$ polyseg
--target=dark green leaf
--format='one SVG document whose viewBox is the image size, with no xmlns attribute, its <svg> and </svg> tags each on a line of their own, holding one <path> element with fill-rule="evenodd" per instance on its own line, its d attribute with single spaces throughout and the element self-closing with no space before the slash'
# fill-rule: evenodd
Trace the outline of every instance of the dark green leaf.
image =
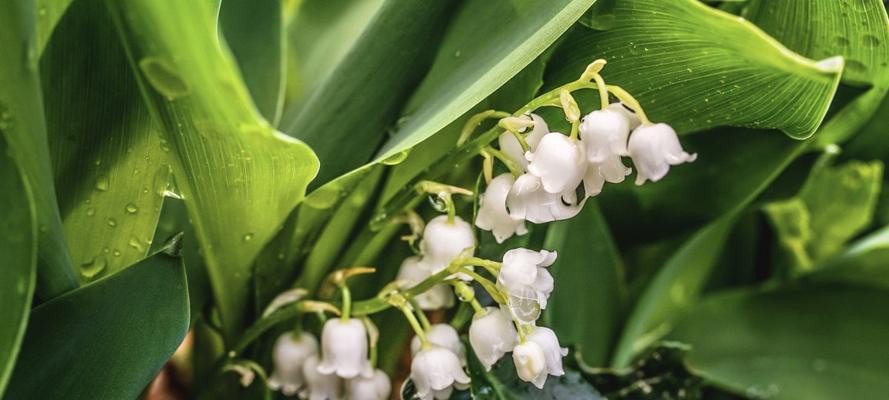
<svg viewBox="0 0 889 400">
<path fill-rule="evenodd" d="M 802 279 L 810 279 L 817 282 L 842 282 L 862 286 L 871 286 L 889 288 L 889 265 L 886 261 L 889 257 L 889 228 L 884 227 L 852 244 L 846 251 L 818 266 L 811 275 L 807 275 Z"/>
<path fill-rule="evenodd" d="M 21 352 L 7 394 L 7 399 L 135 399 L 179 345 L 189 325 L 189 308 L 185 274 L 179 258 L 168 254 L 174 250 L 175 244 L 166 249 L 119 273 L 100 280 L 42 304 L 33 310 Z"/>
</svg>

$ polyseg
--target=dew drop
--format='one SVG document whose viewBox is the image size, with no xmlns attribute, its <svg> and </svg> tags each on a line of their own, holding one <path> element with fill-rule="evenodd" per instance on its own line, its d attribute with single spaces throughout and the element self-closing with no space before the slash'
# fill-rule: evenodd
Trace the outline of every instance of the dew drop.
<svg viewBox="0 0 889 400">
<path fill-rule="evenodd" d="M 833 39 L 833 44 L 837 47 L 848 47 L 850 44 L 849 40 L 846 37 L 842 36 L 835 36 Z"/>
<path fill-rule="evenodd" d="M 100 191 L 107 191 L 109 187 L 109 181 L 107 176 L 103 175 L 99 175 L 96 180 L 95 188 Z"/>
<path fill-rule="evenodd" d="M 111 227 L 115 227 L 117 226 L 117 222 L 114 218 L 110 218 L 107 220 L 107 224 Z"/>
<path fill-rule="evenodd" d="M 139 66 L 151 86 L 170 101 L 188 94 L 190 90 L 188 85 L 178 74 L 174 67 L 170 63 L 163 59 L 156 57 L 146 57 L 139 61 Z"/>
<path fill-rule="evenodd" d="M 130 203 L 125 206 L 125 208 L 126 212 L 130 214 L 134 214 L 138 212 L 138 208 L 134 203 Z"/>
<path fill-rule="evenodd" d="M 98 257 L 80 266 L 80 272 L 83 277 L 87 279 L 92 279 L 99 275 L 106 269 L 107 263 L 104 257 Z"/>
<path fill-rule="evenodd" d="M 396 165 L 401 163 L 407 159 L 411 150 L 405 150 L 388 157 L 380 162 L 385 165 Z"/>
<path fill-rule="evenodd" d="M 120 257 L 122 253 L 121 252 L 120 250 L 116 249 L 114 249 L 112 253 L 115 257 Z"/>
<path fill-rule="evenodd" d="M 846 69 L 852 72 L 859 73 L 863 73 L 867 72 L 867 66 L 861 62 L 853 59 L 847 59 L 845 65 Z"/>
<path fill-rule="evenodd" d="M 244 235 L 242 239 L 243 239 L 244 242 L 248 242 L 252 240 L 254 236 L 254 234 L 252 233 L 248 233 Z"/>
<path fill-rule="evenodd" d="M 133 237 L 129 240 L 128 245 L 137 251 L 141 252 L 144 251 L 144 247 L 141 243 L 138 238 L 134 237 Z"/>
<path fill-rule="evenodd" d="M 863 43 L 865 47 L 879 47 L 881 43 L 881 39 L 876 36 L 871 34 L 867 34 L 862 37 Z"/>
<path fill-rule="evenodd" d="M 87 207 L 86 213 L 88 216 L 92 216 L 95 215 L 95 209 L 91 207 L 89 207 L 88 209 Z"/>
</svg>

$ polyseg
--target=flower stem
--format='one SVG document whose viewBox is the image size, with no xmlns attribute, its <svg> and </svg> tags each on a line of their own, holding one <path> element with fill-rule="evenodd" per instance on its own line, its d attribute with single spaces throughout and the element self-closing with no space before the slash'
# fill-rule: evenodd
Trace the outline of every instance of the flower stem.
<svg viewBox="0 0 889 400">
<path fill-rule="evenodd" d="M 485 119 L 492 118 L 501 118 L 511 116 L 508 112 L 493 110 L 486 110 L 474 115 L 468 119 L 462 130 L 459 138 L 456 144 L 459 146 L 465 143 L 470 137 L 475 130 Z"/>
<path fill-rule="evenodd" d="M 342 299 L 342 303 L 343 301 L 341 319 L 344 321 L 348 321 L 351 316 L 351 309 L 352 303 L 350 290 L 347 285 L 344 284 L 340 287 Z"/>
<path fill-rule="evenodd" d="M 609 104 L 609 94 L 608 88 L 603 78 L 598 73 L 593 75 L 592 79 L 593 78 L 597 86 L 597 90 L 599 95 L 600 101 L 600 109 L 605 109 Z"/>
<path fill-rule="evenodd" d="M 522 176 L 523 172 L 516 163 L 507 156 L 501 151 L 490 147 L 486 147 L 483 151 L 493 156 L 502 162 L 513 175 L 515 177 Z"/>
<path fill-rule="evenodd" d="M 608 90 L 616 96 L 620 100 L 634 111 L 644 125 L 650 125 L 651 122 L 646 115 L 639 102 L 628 92 L 619 86 L 613 85 L 607 85 Z"/>
<path fill-rule="evenodd" d="M 419 339 L 421 343 L 421 347 L 425 349 L 430 347 L 430 344 L 427 339 L 424 331 L 413 312 L 409 309 L 412 308 L 407 304 L 402 304 L 397 307 L 401 310 L 411 327 L 414 331 L 416 335 Z"/>
</svg>

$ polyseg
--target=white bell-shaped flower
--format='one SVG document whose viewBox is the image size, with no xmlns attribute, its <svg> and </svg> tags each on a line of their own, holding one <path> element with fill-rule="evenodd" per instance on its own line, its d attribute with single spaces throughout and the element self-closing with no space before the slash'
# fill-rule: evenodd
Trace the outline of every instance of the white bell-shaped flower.
<svg viewBox="0 0 889 400">
<path fill-rule="evenodd" d="M 546 309 L 547 300 L 554 287 L 554 281 L 552 276 L 546 268 L 555 262 L 558 253 L 544 250 L 538 252 L 523 248 L 518 248 L 507 251 L 504 255 L 502 265 L 497 280 L 497 284 L 505 289 L 511 296 L 530 297 L 526 294 L 531 291 L 535 299 L 539 304 L 541 309 Z"/>
<path fill-rule="evenodd" d="M 544 136 L 537 145 L 535 150 L 526 153 L 526 157 L 529 161 L 528 172 L 540 178 L 544 191 L 551 194 L 562 194 L 569 191 L 574 191 L 581 182 L 586 170 L 586 162 L 584 158 L 584 151 L 579 142 L 557 132 L 551 132 Z"/>
<path fill-rule="evenodd" d="M 545 372 L 541 381 L 539 377 L 534 382 L 538 387 L 542 387 L 547 375 L 557 376 L 561 376 L 565 374 L 562 363 L 562 358 L 568 354 L 568 349 L 560 346 L 557 336 L 553 330 L 545 327 L 534 326 L 526 337 L 527 343 L 536 343 L 543 352 L 545 360 Z"/>
<path fill-rule="evenodd" d="M 480 204 L 475 222 L 475 225 L 481 229 L 491 231 L 497 243 L 501 243 L 515 234 L 520 235 L 528 233 L 523 219 L 511 216 L 507 208 L 506 203 L 508 194 L 515 182 L 515 178 L 510 173 L 504 173 L 494 178 L 488 185 L 484 193 L 480 199 Z"/>
<path fill-rule="evenodd" d="M 405 290 L 418 284 L 432 275 L 432 268 L 425 263 L 422 257 L 416 256 L 405 258 L 400 268 L 396 280 L 399 281 L 401 289 Z M 434 286 L 430 289 L 414 297 L 418 307 L 424 310 L 434 310 L 452 307 L 455 302 L 454 295 L 449 285 L 443 284 L 439 284 Z"/>
<path fill-rule="evenodd" d="M 450 324 L 433 324 L 425 333 L 427 340 L 433 345 L 445 348 L 454 353 L 461 360 L 461 365 L 465 366 L 467 362 L 465 348 L 459 337 L 458 333 Z M 411 354 L 414 355 L 421 350 L 421 343 L 418 337 L 415 336 L 411 342 Z"/>
<path fill-rule="evenodd" d="M 431 219 L 426 225 L 420 247 L 425 262 L 432 266 L 432 273 L 437 272 L 444 268 L 465 250 L 476 246 L 476 242 L 471 225 L 458 216 L 454 218 L 453 223 L 449 223 L 446 214 Z"/>
<path fill-rule="evenodd" d="M 303 374 L 306 383 L 306 387 L 299 397 L 310 400 L 339 400 L 343 398 L 343 380 L 335 374 L 323 374 L 319 372 L 319 358 L 316 356 L 312 356 L 307 359 L 303 365 Z"/>
<path fill-rule="evenodd" d="M 376 369 L 371 377 L 365 377 L 359 376 L 351 379 L 346 382 L 346 398 L 350 400 L 385 400 L 389 399 L 391 388 L 391 380 L 383 371 Z"/>
<path fill-rule="evenodd" d="M 513 352 L 513 359 L 516 369 L 517 374 L 521 380 L 532 383 L 538 388 L 542 388 L 547 377 L 546 356 L 543 350 L 537 343 L 530 341 L 526 341 L 514 347 Z"/>
<path fill-rule="evenodd" d="M 343 378 L 349 379 L 359 375 L 367 377 L 371 376 L 373 372 L 367 355 L 368 351 L 368 345 L 366 328 L 360 319 L 353 318 L 346 320 L 339 318 L 332 318 L 325 323 L 322 332 L 322 359 L 318 367 L 319 372 L 323 374 L 335 374 Z"/>
<path fill-rule="evenodd" d="M 464 387 L 470 382 L 470 378 L 463 370 L 458 356 L 446 348 L 433 346 L 427 349 L 421 349 L 412 359 L 410 377 L 417 390 L 417 396 L 424 400 L 449 398 L 454 387 Z"/>
<path fill-rule="evenodd" d="M 587 160 L 595 167 L 597 173 L 607 182 L 616 183 L 622 182 L 626 176 L 631 173 L 631 169 L 626 167 L 623 163 L 621 157 L 627 155 L 627 145 L 630 128 L 630 122 L 627 116 L 627 111 L 619 104 L 612 104 L 602 110 L 593 111 L 584 118 L 580 128 L 580 135 L 586 151 Z M 585 185 L 593 186 L 586 182 L 585 177 Z M 588 177 L 591 171 L 587 171 Z"/>
<path fill-rule="evenodd" d="M 496 307 L 486 307 L 484 311 L 475 315 L 469 329 L 469 340 L 474 352 L 486 370 L 490 371 L 493 365 L 508 352 L 516 346 L 518 338 L 515 326 L 507 313 Z"/>
<path fill-rule="evenodd" d="M 585 197 L 592 197 L 600 194 L 605 182 L 605 178 L 600 171 L 600 169 L 597 165 L 590 163 L 587 168 L 583 181 Z"/>
<path fill-rule="evenodd" d="M 295 395 L 305 382 L 302 371 L 303 365 L 308 358 L 318 354 L 318 341 L 311 333 L 303 332 L 297 334 L 290 332 L 282 335 L 275 341 L 272 354 L 274 369 L 269 379 L 269 387 L 273 390 L 279 390 L 286 396 Z"/>
<path fill-rule="evenodd" d="M 575 216 L 582 210 L 583 202 L 576 204 L 576 197 L 573 190 L 562 195 L 549 193 L 544 190 L 540 178 L 529 173 L 523 175 L 516 179 L 507 197 L 507 206 L 513 218 L 520 218 L 533 223 L 547 223 L 552 221 L 569 219 Z"/>
<path fill-rule="evenodd" d="M 626 107 L 621 103 L 610 103 L 607 109 L 619 112 L 627 118 L 629 130 L 631 131 L 635 129 L 641 125 L 641 121 L 637 114 Z"/>
<path fill-rule="evenodd" d="M 669 125 L 662 123 L 643 125 L 633 131 L 629 140 L 628 151 L 636 168 L 637 174 L 635 181 L 636 185 L 642 185 L 647 180 L 657 182 L 667 174 L 671 166 L 694 161 L 697 155 L 685 152 L 682 148 L 676 133 Z"/>
<path fill-rule="evenodd" d="M 528 162 L 525 156 L 525 152 L 513 133 L 508 132 L 501 134 L 498 140 L 500 150 L 520 167 L 524 170 L 527 170 Z M 532 152 L 545 134 L 549 133 L 548 127 L 545 121 L 539 116 L 535 114 L 530 114 L 530 117 L 533 122 L 533 127 L 531 132 L 525 136 L 525 140 L 528 145 Z"/>
</svg>

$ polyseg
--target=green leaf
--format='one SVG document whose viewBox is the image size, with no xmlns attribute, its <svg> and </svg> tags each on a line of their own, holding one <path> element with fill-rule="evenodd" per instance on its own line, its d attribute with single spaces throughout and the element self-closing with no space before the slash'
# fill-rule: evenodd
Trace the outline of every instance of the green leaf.
<svg viewBox="0 0 889 400">
<path fill-rule="evenodd" d="M 626 367 L 634 356 L 647 348 L 660 339 L 672 329 L 675 318 L 686 308 L 692 305 L 698 298 L 723 248 L 735 220 L 735 213 L 730 213 L 701 229 L 686 241 L 682 245 L 663 265 L 637 301 L 628 316 L 616 348 L 612 364 L 617 367 Z"/>
<path fill-rule="evenodd" d="M 44 49 L 51 37 L 57 24 L 65 13 L 67 9 L 73 0 L 33 0 L 37 8 L 37 16 L 38 16 L 36 29 L 37 33 L 37 48 L 39 53 L 42 54 Z"/>
<path fill-rule="evenodd" d="M 9 153 L 6 141 L 0 134 L 0 211 L 0 254 L 3 254 L 4 266 L 0 271 L 0 304 L 3 304 L 3 316 L 0 325 L 0 397 L 2 395 L 12 371 L 26 327 L 35 285 L 37 238 L 37 228 L 30 189 L 22 173 Z"/>
<path fill-rule="evenodd" d="M 277 125 L 282 110 L 284 90 L 286 79 L 285 59 L 286 41 L 282 0 L 269 0 L 258 2 L 247 0 L 223 0 L 219 12 L 219 22 L 223 35 L 237 62 L 242 76 L 259 111 L 273 125 Z"/>
<path fill-rule="evenodd" d="M 543 317 L 545 324 L 558 332 L 561 341 L 575 346 L 587 365 L 604 366 L 608 364 L 608 359 L 619 329 L 625 291 L 622 261 L 603 216 L 596 202 L 588 202 L 581 214 L 572 219 L 551 224 L 548 228 L 544 248 L 558 253 L 558 260 L 550 269 L 556 282 L 556 289 L 551 296 Z"/>
<path fill-rule="evenodd" d="M 35 308 L 32 312 L 22 349 L 6 395 L 8 399 L 115 399 L 136 398 L 174 352 L 184 337 L 189 323 L 189 309 L 184 270 L 179 258 L 168 253 L 175 252 L 175 242 L 166 249 L 121 272 L 60 296 Z"/>
<path fill-rule="evenodd" d="M 15 0 L 0 2 L 0 41 L 8 55 L 0 65 L 0 128 L 11 153 L 22 170 L 33 195 L 38 226 L 38 271 L 37 292 L 40 297 L 48 299 L 77 287 L 77 279 L 65 242 L 52 176 L 41 95 L 37 64 L 38 58 L 36 43 L 35 23 L 37 11 L 30 0 Z"/>
<path fill-rule="evenodd" d="M 609 63 L 601 73 L 608 83 L 619 85 L 637 97 L 651 120 L 670 123 L 680 134 L 724 125 L 779 129 L 795 138 L 806 138 L 815 132 L 824 117 L 838 84 L 842 67 L 840 58 L 815 62 L 796 55 L 747 21 L 692 0 L 663 1 L 659 0 L 619 0 L 613 9 L 617 24 L 611 29 L 602 32 L 580 27 L 570 35 L 553 59 L 559 61 L 548 76 L 548 88 L 578 77 L 593 58 L 605 58 Z"/>
<path fill-rule="evenodd" d="M 305 144 L 276 132 L 258 113 L 230 55 L 217 37 L 214 11 L 207 2 L 184 2 L 172 0 L 142 0 L 123 3 L 106 1 L 138 78 L 143 97 L 154 118 L 161 123 L 165 140 L 169 142 L 173 156 L 173 173 L 192 219 L 208 265 L 209 274 L 227 338 L 231 340 L 244 325 L 244 320 L 249 309 L 253 259 L 277 231 L 295 205 L 303 198 L 306 187 L 318 170 L 318 160 Z"/>
<path fill-rule="evenodd" d="M 839 282 L 851 284 L 858 286 L 869 286 L 885 288 L 889 288 L 889 267 L 886 262 L 889 257 L 889 227 L 885 227 L 866 236 L 855 242 L 844 252 L 818 266 L 812 274 L 802 277 L 805 280 L 811 280 L 817 282 Z"/>
<path fill-rule="evenodd" d="M 718 384 L 746 393 L 751 397 L 777 399 L 881 399 L 889 389 L 889 349 L 884 344 L 889 331 L 889 321 L 885 317 L 885 305 L 889 303 L 889 291 L 859 288 L 812 286 L 765 292 L 746 290 L 714 296 L 689 311 L 688 315 L 679 322 L 673 336 L 692 345 L 687 361 L 691 368 Z"/>
<path fill-rule="evenodd" d="M 81 281 L 89 281 L 104 275 L 114 273 L 144 258 L 148 253 L 169 178 L 168 145 L 160 140 L 158 127 L 141 101 L 139 90 L 107 10 L 101 1 L 78 1 L 71 5 L 56 27 L 56 32 L 41 56 L 41 70 L 49 144 L 59 203 L 72 260 L 79 271 Z"/>
</svg>

